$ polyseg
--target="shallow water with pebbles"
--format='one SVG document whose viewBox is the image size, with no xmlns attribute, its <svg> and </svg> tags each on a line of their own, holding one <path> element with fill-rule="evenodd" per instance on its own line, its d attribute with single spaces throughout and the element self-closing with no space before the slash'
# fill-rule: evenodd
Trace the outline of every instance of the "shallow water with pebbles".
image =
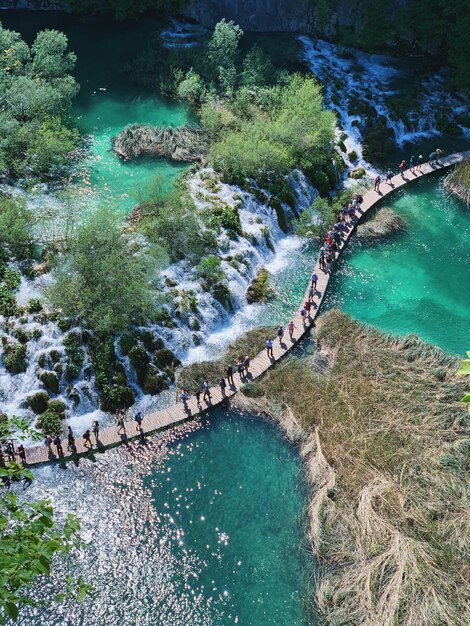
<svg viewBox="0 0 470 626">
<path fill-rule="evenodd" d="M 228 624 L 301 626 L 306 623 L 302 602 L 305 597 L 305 567 L 313 567 L 304 541 L 306 492 L 297 452 L 274 426 L 263 419 L 231 412 L 223 414 L 219 412 L 208 422 L 190 425 L 149 439 L 147 443 L 123 447 L 66 469 L 50 466 L 39 469 L 26 497 L 50 497 L 60 516 L 72 511 L 81 517 L 84 547 L 68 557 L 59 559 L 53 581 L 36 586 L 34 594 L 43 599 L 59 590 L 66 574 L 80 575 L 95 588 L 82 604 L 62 604 L 52 608 L 31 609 L 23 612 L 18 623 L 22 626 L 62 625 L 73 626 L 146 626 L 221 625 Z"/>
</svg>

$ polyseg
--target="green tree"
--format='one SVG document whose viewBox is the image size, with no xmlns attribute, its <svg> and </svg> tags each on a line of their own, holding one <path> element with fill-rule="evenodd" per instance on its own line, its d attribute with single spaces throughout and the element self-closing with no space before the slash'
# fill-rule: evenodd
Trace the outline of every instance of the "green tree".
<svg viewBox="0 0 470 626">
<path fill-rule="evenodd" d="M 39 32 L 30 50 L 17 33 L 3 28 L 0 22 L 0 120 L 0 170 L 14 177 L 49 175 L 51 167 L 65 163 L 68 154 L 78 142 L 78 132 L 66 128 L 72 100 L 78 90 L 78 86 L 71 73 L 75 64 L 75 55 L 67 50 L 67 39 L 64 34 L 53 30 Z"/>
<path fill-rule="evenodd" d="M 66 164 L 68 155 L 78 143 L 79 137 L 77 130 L 66 128 L 59 117 L 52 117 L 46 119 L 40 124 L 30 138 L 25 154 L 28 166 L 37 172 L 47 172 L 52 169 Z"/>
<path fill-rule="evenodd" d="M 56 30 L 45 30 L 38 34 L 31 48 L 32 61 L 31 68 L 31 74 L 36 78 L 40 78 L 48 80 L 60 78 L 72 72 L 74 68 L 76 60 L 76 55 L 72 52 L 67 52 L 68 42 L 67 37 L 62 33 Z"/>
<path fill-rule="evenodd" d="M 29 257 L 31 252 L 32 236 L 31 237 L 32 213 L 27 207 L 23 198 L 16 198 L 6 195 L 0 194 L 0 246 L 7 255 L 15 257 L 21 260 Z"/>
<path fill-rule="evenodd" d="M 157 247 L 148 245 L 124 232 L 121 218 L 112 210 L 104 208 L 91 215 L 85 223 L 78 228 L 66 254 L 60 261 L 54 272 L 55 283 L 48 289 L 46 294 L 55 308 L 62 310 L 65 315 L 77 321 L 98 333 L 115 335 L 128 328 L 131 323 L 142 323 L 154 313 L 157 302 L 158 286 L 157 282 L 158 270 L 162 268 L 163 259 L 160 251 Z"/>
<path fill-rule="evenodd" d="M 201 77 L 197 73 L 190 69 L 183 80 L 179 84 L 177 88 L 177 94 L 180 99 L 185 100 L 189 100 L 191 103 L 196 104 L 202 100 L 206 91 L 204 83 Z"/>
<path fill-rule="evenodd" d="M 255 44 L 247 54 L 243 62 L 243 69 L 241 77 L 242 83 L 247 86 L 252 87 L 264 86 L 269 84 L 272 82 L 274 74 L 274 68 L 269 58 L 260 47 Z"/>
<path fill-rule="evenodd" d="M 242 29 L 232 21 L 227 21 L 223 19 L 215 25 L 214 31 L 208 46 L 209 57 L 217 73 L 220 84 L 225 89 L 230 91 L 234 86 L 236 79 L 236 68 L 235 63 L 239 41 L 243 34 Z"/>
</svg>

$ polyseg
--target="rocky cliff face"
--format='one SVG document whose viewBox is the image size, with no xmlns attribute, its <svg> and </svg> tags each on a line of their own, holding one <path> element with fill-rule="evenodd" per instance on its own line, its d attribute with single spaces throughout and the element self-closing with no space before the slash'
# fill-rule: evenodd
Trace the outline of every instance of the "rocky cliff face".
<svg viewBox="0 0 470 626">
<path fill-rule="evenodd" d="M 232 20 L 245 30 L 266 32 L 273 31 L 306 32 L 311 18 L 311 9 L 312 3 L 307 0 L 191 0 L 185 13 L 189 17 L 196 20 L 204 26 L 211 28 L 221 19 Z"/>
</svg>

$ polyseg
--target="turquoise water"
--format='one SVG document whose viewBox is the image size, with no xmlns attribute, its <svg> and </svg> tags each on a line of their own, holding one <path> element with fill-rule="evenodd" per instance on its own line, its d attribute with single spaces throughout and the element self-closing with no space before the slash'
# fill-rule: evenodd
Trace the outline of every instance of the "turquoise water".
<svg viewBox="0 0 470 626">
<path fill-rule="evenodd" d="M 118 209 L 128 211 L 136 205 L 146 186 L 153 177 L 158 177 L 169 186 L 187 166 L 162 159 L 141 159 L 132 163 L 124 162 L 111 151 L 111 138 L 129 123 L 147 123 L 157 125 L 180 125 L 190 121 L 190 115 L 186 106 L 156 97 L 156 89 L 138 88 L 130 82 L 124 67 L 157 36 L 163 24 L 150 18 L 137 22 L 114 23 L 103 20 L 64 14 L 53 11 L 1 11 L 0 18 L 5 28 L 17 30 L 30 44 L 38 31 L 47 28 L 55 28 L 65 32 L 69 40 L 69 49 L 77 54 L 75 76 L 80 85 L 80 91 L 74 102 L 72 118 L 86 138 L 89 156 L 81 165 L 81 176 L 69 192 L 78 197 L 85 197 L 87 202 L 109 204 Z"/>
<path fill-rule="evenodd" d="M 64 471 L 55 466 L 39 469 L 30 492 L 33 496 L 49 494 L 59 510 L 76 512 L 82 519 L 83 535 L 89 546 L 68 563 L 61 563 L 56 575 L 59 580 L 72 570 L 94 585 L 94 594 L 80 605 L 61 605 L 56 608 L 24 613 L 18 623 L 24 626 L 60 625 L 77 626 L 185 626 L 189 625 L 302 626 L 315 622 L 303 612 L 306 593 L 305 567 L 312 571 L 311 555 L 304 543 L 306 492 L 299 455 L 271 423 L 246 415 L 213 413 L 209 423 L 153 437 L 146 446 L 124 447 L 97 457 L 95 462 L 81 461 L 79 467 L 70 466 Z M 57 589 L 57 580 L 53 585 L 41 586 L 40 597 Z"/>
<path fill-rule="evenodd" d="M 370 245 L 353 244 L 342 257 L 334 274 L 327 299 L 327 306 L 338 306 L 355 318 L 373 325 L 382 330 L 400 334 L 414 333 L 452 353 L 462 354 L 470 345 L 469 327 L 470 293 L 468 288 L 470 277 L 470 209 L 453 196 L 449 196 L 442 186 L 442 176 L 422 180 L 397 193 L 384 203 L 406 219 L 408 225 L 405 233 Z"/>
</svg>

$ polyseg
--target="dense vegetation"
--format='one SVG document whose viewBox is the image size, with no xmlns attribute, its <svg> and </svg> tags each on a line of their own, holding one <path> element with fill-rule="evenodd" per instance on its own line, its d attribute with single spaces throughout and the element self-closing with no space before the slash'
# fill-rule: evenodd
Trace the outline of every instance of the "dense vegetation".
<svg viewBox="0 0 470 626">
<path fill-rule="evenodd" d="M 316 584 L 316 603 L 329 624 L 369 624 L 415 626 L 461 625 L 469 611 L 468 526 L 468 503 L 469 415 L 460 400 L 466 385 L 456 377 L 458 360 L 414 337 L 393 338 L 353 321 L 337 310 L 318 319 L 315 340 L 319 348 L 314 357 L 292 358 L 269 372 L 260 383 L 249 385 L 246 390 L 251 399 L 247 409 L 265 411 L 281 420 L 291 435 L 299 437 L 312 489 L 309 511 L 312 542 L 315 552 L 327 562 Z"/>
<path fill-rule="evenodd" d="M 39 33 L 30 48 L 17 33 L 3 28 L 0 22 L 0 173 L 13 177 L 43 178 L 57 170 L 66 163 L 67 157 L 78 141 L 78 132 L 70 127 L 67 120 L 72 99 L 78 91 L 78 86 L 71 73 L 74 67 L 76 58 L 74 54 L 67 51 L 67 39 L 64 34 L 54 30 L 47 30 Z"/>
<path fill-rule="evenodd" d="M 141 80 L 148 76 L 155 81 L 155 71 L 160 74 L 160 88 L 169 95 L 187 101 L 192 105 L 211 144 L 208 160 L 227 182 L 246 184 L 248 178 L 265 185 L 279 180 L 295 168 L 301 168 L 325 194 L 336 182 L 334 142 L 334 113 L 323 109 L 321 86 L 312 77 L 289 73 L 283 68 L 275 68 L 268 55 L 256 44 L 242 54 L 243 31 L 235 24 L 223 19 L 217 24 L 211 37 L 200 47 L 183 51 L 162 50 L 159 46 L 146 52 L 130 66 L 131 74 Z"/>
<path fill-rule="evenodd" d="M 453 67 L 453 85 L 470 90 L 470 16 L 467 0 L 454 0 L 450 2 L 442 2 L 438 0 L 409 0 L 403 3 L 398 3 L 393 0 L 384 0 L 380 2 L 373 0 L 349 0 L 345 3 L 338 0 L 309 0 L 312 6 L 314 30 L 321 36 L 327 33 L 341 43 L 376 52 L 391 52 L 405 57 L 425 55 L 430 63 L 438 67 L 444 64 Z M 341 13 L 354 15 L 352 21 L 342 19 Z"/>
</svg>

